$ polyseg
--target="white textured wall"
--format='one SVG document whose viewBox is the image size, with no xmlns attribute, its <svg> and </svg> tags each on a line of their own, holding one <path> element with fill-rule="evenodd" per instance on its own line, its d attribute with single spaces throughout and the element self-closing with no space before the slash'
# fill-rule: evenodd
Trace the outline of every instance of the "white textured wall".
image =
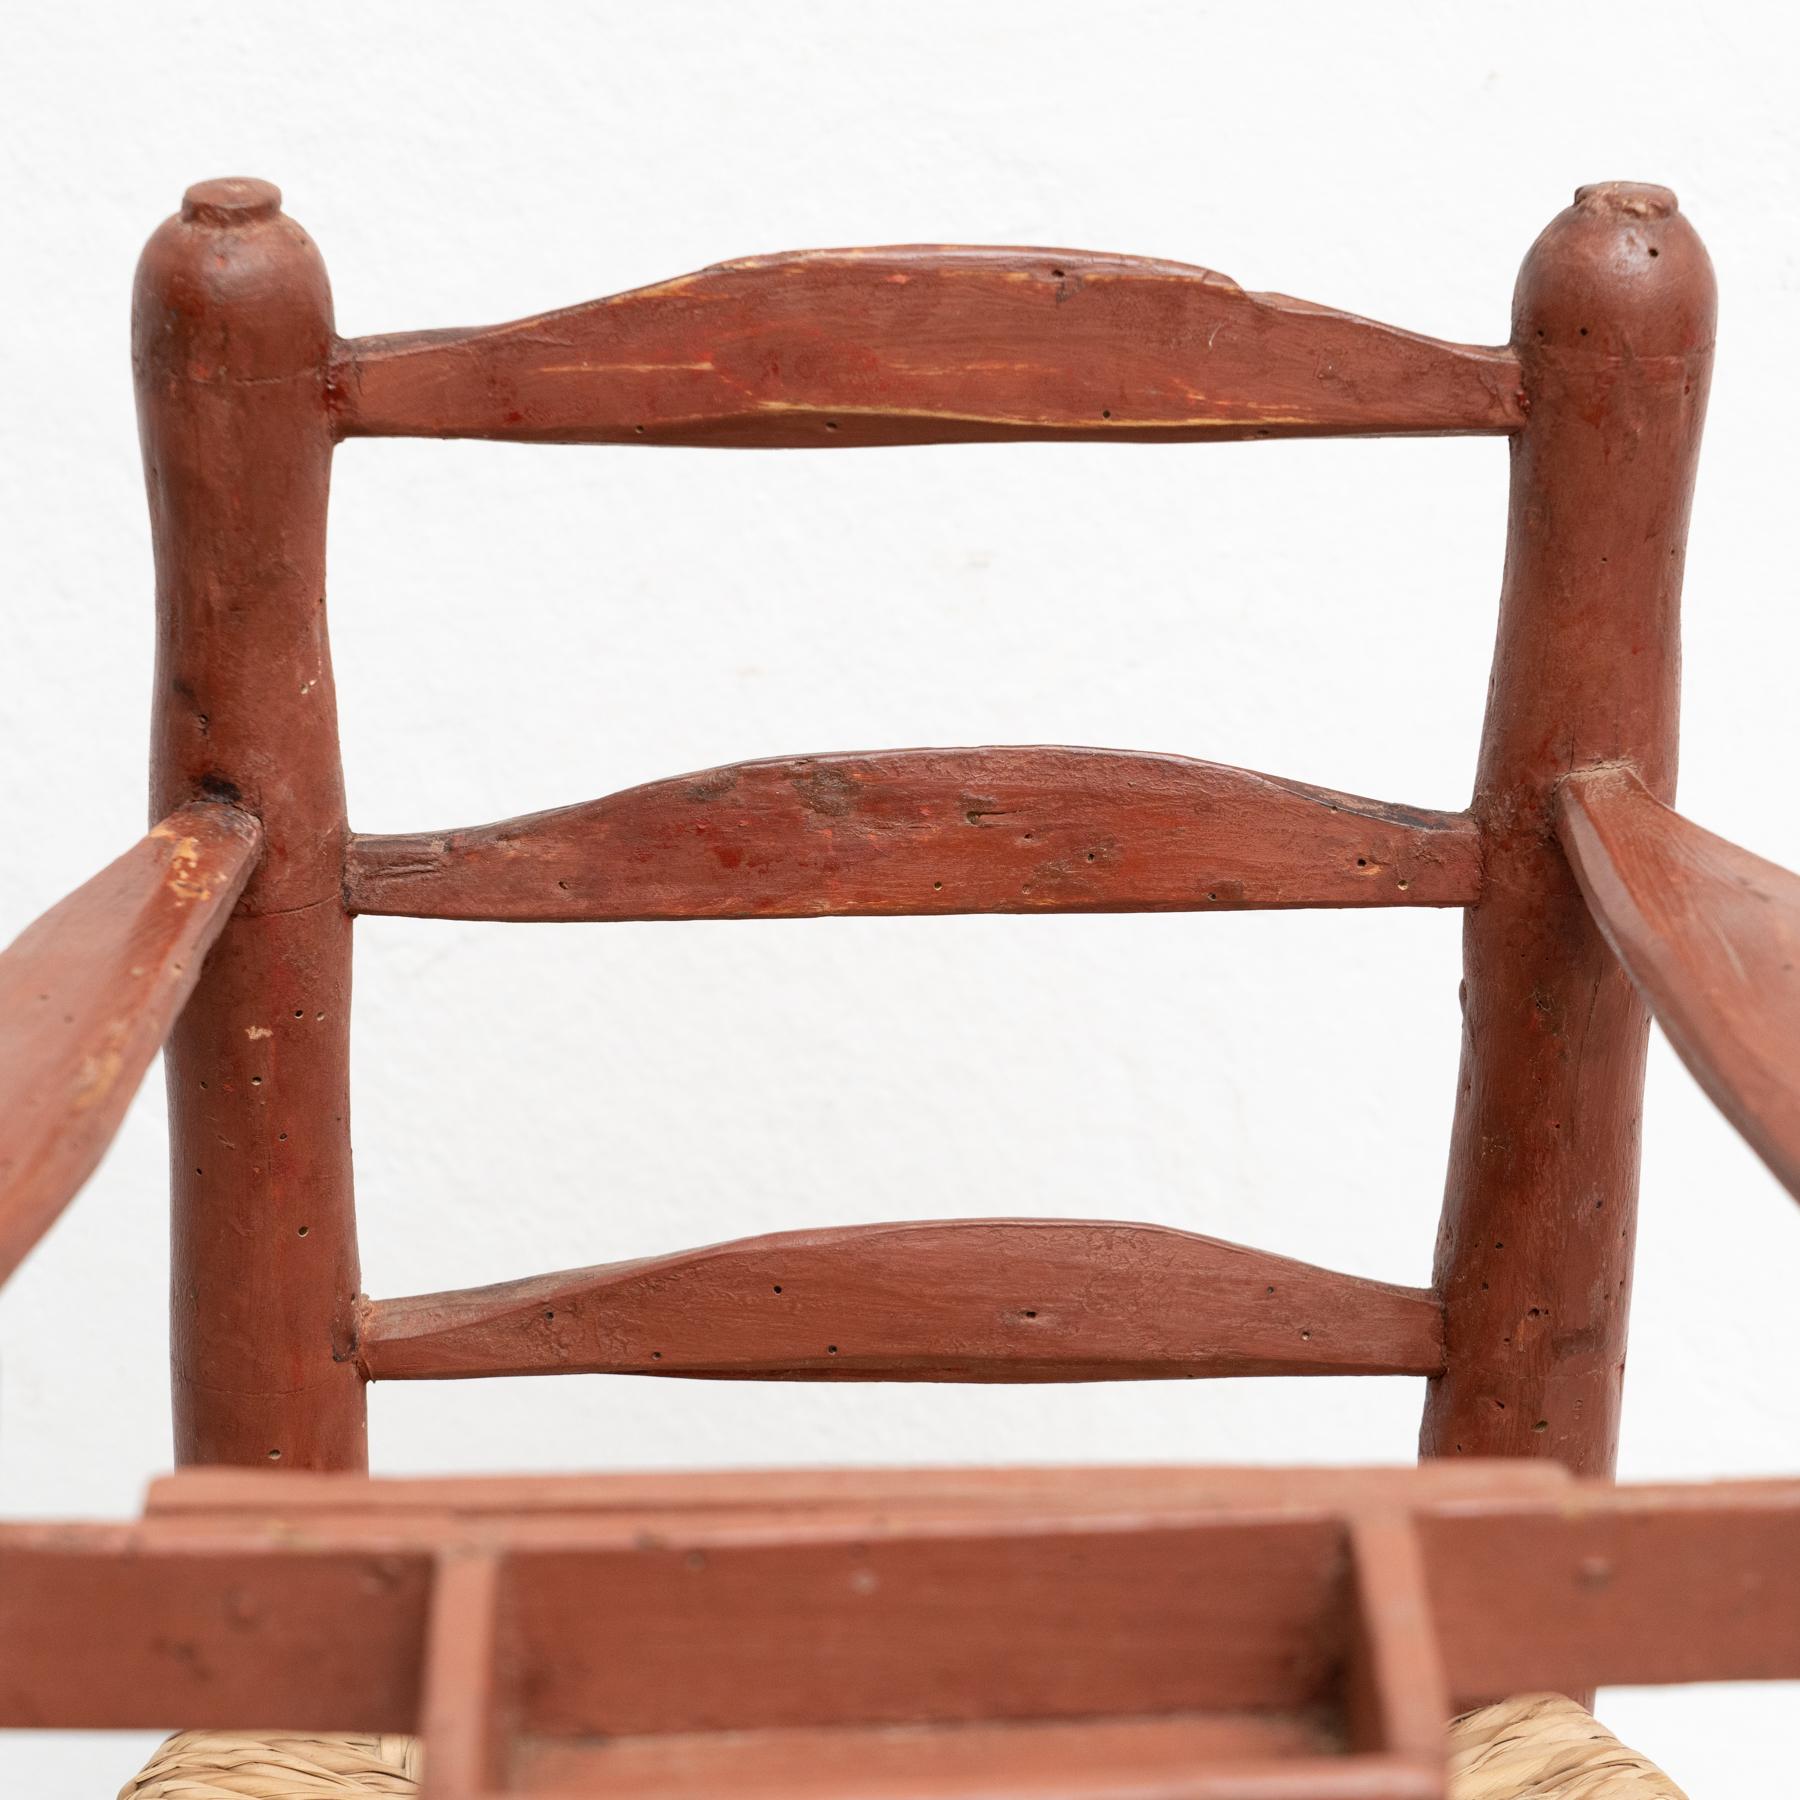
<svg viewBox="0 0 1800 1800">
<path fill-rule="evenodd" d="M 142 830 L 152 586 L 126 354 L 127 290 L 139 243 L 192 179 L 236 172 L 274 178 L 329 260 L 345 333 L 499 320 L 765 249 L 924 240 L 1076 245 L 1211 262 L 1240 278 L 1455 338 L 1500 339 L 1519 256 L 1578 182 L 1621 176 L 1670 183 L 1712 247 L 1723 296 L 1717 379 L 1689 563 L 1684 806 L 1700 821 L 1797 864 L 1791 358 L 1800 203 L 1792 98 L 1760 8 L 937 4 L 341 5 L 56 5 L 14 18 L 0 80 L 5 157 L 0 570 L 8 677 L 0 721 L 0 937 L 8 936 Z M 475 823 L 730 759 L 831 748 L 1046 740 L 1175 750 L 1426 805 L 1466 798 L 1494 624 L 1506 449 L 1478 442 L 905 450 L 818 457 L 356 442 L 338 458 L 331 598 L 352 821 L 371 830 Z M 375 920 L 359 927 L 355 1099 L 366 1285 L 377 1294 L 470 1283 L 783 1227 L 965 1213 L 1135 1216 L 1200 1229 L 1377 1276 L 1426 1278 L 1458 1047 L 1456 915 L 1384 914 L 506 928 Z M 1405 1380 L 996 1389 L 583 1381 L 382 1388 L 371 1410 L 380 1471 L 912 1460 L 1405 1459 L 1421 1395 Z M 1657 1042 L 1623 1473 L 1674 1477 L 1800 1468 L 1792 1315 L 1800 1218 Z M 163 1363 L 164 1125 L 154 1076 L 99 1176 L 0 1300 L 0 1512 L 121 1515 L 169 1455 Z M 1610 1715 L 1704 1799 L 1770 1790 L 1790 1748 L 1773 1692 L 1615 1695 Z M 45 1800 L 110 1795 L 147 1740 L 0 1737 L 0 1790 Z"/>
</svg>

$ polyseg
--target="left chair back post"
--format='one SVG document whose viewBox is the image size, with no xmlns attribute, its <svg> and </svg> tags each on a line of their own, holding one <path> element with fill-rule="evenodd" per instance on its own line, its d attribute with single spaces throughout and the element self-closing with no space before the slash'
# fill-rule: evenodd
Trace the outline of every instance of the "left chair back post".
<svg viewBox="0 0 1800 1800">
<path fill-rule="evenodd" d="M 169 1042 L 166 1061 L 171 1125 L 171 1352 L 177 1461 L 354 1470 L 366 1467 L 365 1389 L 353 1355 L 359 1276 L 353 1201 L 348 1086 L 351 923 L 342 892 L 347 829 L 325 601 L 326 509 L 333 445 L 326 384 L 335 321 L 320 254 L 265 182 L 229 180 L 198 185 L 147 244 L 133 297 L 133 360 L 156 562 L 157 635 L 152 764 L 152 816 L 208 798 L 241 805 L 262 821 L 264 855 Z"/>
</svg>

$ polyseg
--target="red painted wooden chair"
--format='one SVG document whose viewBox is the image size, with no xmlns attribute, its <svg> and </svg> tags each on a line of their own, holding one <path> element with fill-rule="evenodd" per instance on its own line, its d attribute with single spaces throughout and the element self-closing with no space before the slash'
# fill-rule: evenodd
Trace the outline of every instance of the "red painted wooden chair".
<svg viewBox="0 0 1800 1800">
<path fill-rule="evenodd" d="M 425 1733 L 437 1791 L 693 1793 L 744 1792 L 1427 1796 L 1443 1792 L 1442 1722 L 1450 1706 L 1534 1686 L 1800 1674 L 1800 1496 L 1792 1486 L 1613 1491 L 1648 1015 L 1789 1189 L 1800 1192 L 1800 883 L 1673 813 L 1681 565 L 1714 336 L 1709 259 L 1665 189 L 1614 183 L 1582 190 L 1526 258 L 1508 347 L 1456 346 L 1284 298 L 1184 265 L 1052 250 L 901 248 L 759 258 L 499 328 L 339 340 L 320 256 L 262 182 L 197 186 L 144 252 L 132 340 L 158 571 L 152 833 L 0 957 L 0 1275 L 11 1271 L 88 1175 L 165 1038 L 173 1141 L 172 1331 L 177 1462 L 260 1471 L 176 1475 L 135 1527 L 0 1531 L 0 1725 L 287 1719 L 297 1728 Z M 1512 439 L 1512 501 L 1497 650 L 1473 801 L 1451 815 L 1168 755 L 1043 747 L 895 751 L 747 762 L 477 829 L 368 837 L 346 823 L 324 602 L 326 482 L 338 440 L 383 435 L 758 448 L 1045 439 L 1151 441 L 1476 432 Z M 348 1109 L 349 969 L 356 915 L 571 921 L 1385 905 L 1465 908 L 1464 1057 L 1433 1287 L 1389 1286 L 1149 1224 L 984 1219 L 788 1233 L 452 1293 L 369 1301 L 357 1273 Z M 1156 1472 L 367 1484 L 366 1382 L 546 1372 L 958 1382 L 1388 1372 L 1428 1377 L 1421 1470 L 1349 1476 Z"/>
</svg>

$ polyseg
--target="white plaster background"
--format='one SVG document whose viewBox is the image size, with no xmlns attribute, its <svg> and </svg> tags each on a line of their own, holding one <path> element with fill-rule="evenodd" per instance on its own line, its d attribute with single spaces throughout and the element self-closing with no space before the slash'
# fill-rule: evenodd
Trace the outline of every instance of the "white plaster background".
<svg viewBox="0 0 1800 1800">
<path fill-rule="evenodd" d="M 0 936 L 9 936 L 142 830 L 152 580 L 126 357 L 127 292 L 138 245 L 192 179 L 233 172 L 274 178 L 329 260 L 345 333 L 499 320 L 766 249 L 929 240 L 1076 245 L 1168 256 L 1452 338 L 1501 339 L 1518 258 L 1578 182 L 1621 176 L 1670 183 L 1712 247 L 1723 296 L 1716 385 L 1689 560 L 1683 806 L 1702 822 L 1796 865 L 1791 359 L 1800 212 L 1788 21 L 1772 7 L 1648 5 L 813 4 L 303 5 L 62 4 L 14 11 L 0 77 L 5 216 L 0 491 L 6 687 L 0 722 Z M 337 460 L 331 599 L 352 820 L 368 830 L 473 823 L 735 758 L 830 748 L 1048 740 L 1177 750 L 1424 805 L 1466 798 L 1494 623 L 1506 482 L 1501 442 L 913 450 L 816 457 L 358 442 Z M 470 1283 L 783 1227 L 965 1213 L 1143 1216 L 1402 1281 L 1426 1278 L 1454 1083 L 1458 920 L 1453 913 L 503 928 L 373 920 L 359 927 L 354 1095 L 366 1285 L 378 1294 Z M 588 1379 L 378 1389 L 371 1434 L 380 1471 L 896 1461 L 1405 1459 L 1421 1393 L 1407 1380 L 1025 1388 L 745 1386 Z M 1650 1071 L 1642 1234 L 1622 1473 L 1678 1477 L 1800 1468 L 1792 1315 L 1800 1218 L 1657 1041 Z M 120 1516 L 169 1457 L 163 1353 L 165 1131 L 154 1074 L 100 1174 L 0 1300 L 0 1512 Z M 1779 1693 L 1615 1694 L 1605 1712 L 1703 1799 L 1766 1791 L 1792 1750 Z M 48 1800 L 111 1795 L 149 1739 L 0 1736 L 0 1791 Z"/>
</svg>

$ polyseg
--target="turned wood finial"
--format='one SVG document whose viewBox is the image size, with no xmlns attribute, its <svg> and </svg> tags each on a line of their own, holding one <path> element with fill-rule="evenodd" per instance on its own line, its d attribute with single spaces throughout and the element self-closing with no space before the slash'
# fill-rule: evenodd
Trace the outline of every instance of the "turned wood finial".
<svg viewBox="0 0 1800 1800">
<path fill-rule="evenodd" d="M 1711 348 L 1715 328 L 1716 288 L 1710 258 L 1671 190 L 1657 185 L 1615 181 L 1582 186 L 1571 204 L 1544 229 L 1523 262 L 1514 296 L 1513 343 L 1524 359 L 1548 353 L 1602 359 L 1681 356 Z"/>
</svg>

